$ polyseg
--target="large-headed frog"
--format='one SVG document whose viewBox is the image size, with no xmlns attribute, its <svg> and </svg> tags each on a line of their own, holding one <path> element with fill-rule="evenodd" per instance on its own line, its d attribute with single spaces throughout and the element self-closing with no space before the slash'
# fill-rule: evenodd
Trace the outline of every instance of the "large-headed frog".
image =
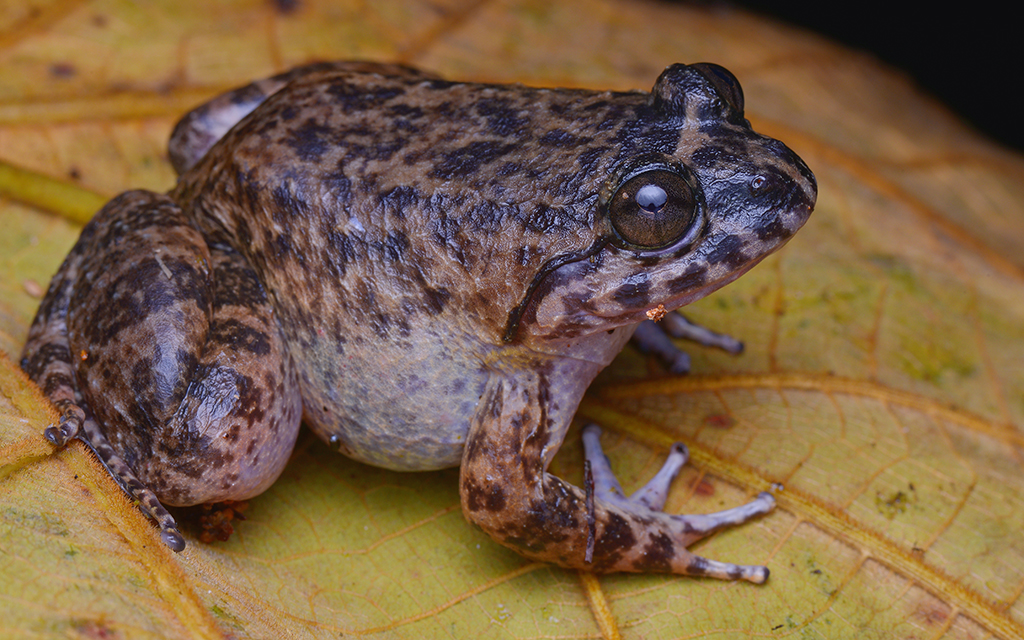
<svg viewBox="0 0 1024 640">
<path fill-rule="evenodd" d="M 165 543 L 179 551 L 185 541 L 163 506 L 247 499 L 267 489 L 287 462 L 301 421 L 339 452 L 369 464 L 408 472 L 461 465 L 460 492 L 464 515 L 499 542 L 533 559 L 593 571 L 661 571 L 764 582 L 768 569 L 715 562 L 690 554 L 685 546 L 715 530 L 772 510 L 775 500 L 765 492 L 746 505 L 711 515 L 668 515 L 661 511 L 669 484 L 686 458 L 685 446 L 675 446 L 664 470 L 634 496 L 625 498 L 600 450 L 597 428 L 585 429 L 586 491 L 546 472 L 586 388 L 637 330 L 657 351 L 674 351 L 651 321 L 723 287 L 785 243 L 806 221 L 816 200 L 816 181 L 806 165 L 782 143 L 754 132 L 745 118 L 742 90 L 730 72 L 714 64 L 674 65 L 662 72 L 651 92 L 605 92 L 450 82 L 395 64 L 335 63 L 309 65 L 223 95 L 187 115 L 174 131 L 169 150 L 180 179 L 170 194 L 130 191 L 110 201 L 86 227 L 52 282 L 28 336 L 21 365 L 59 408 L 62 421 L 45 432 L 55 446 L 81 437 L 161 528 Z"/>
</svg>

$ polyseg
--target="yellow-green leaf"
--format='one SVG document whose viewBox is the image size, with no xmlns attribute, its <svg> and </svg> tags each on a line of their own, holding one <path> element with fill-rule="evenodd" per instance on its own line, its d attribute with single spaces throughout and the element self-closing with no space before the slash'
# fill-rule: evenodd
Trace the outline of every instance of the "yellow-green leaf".
<svg viewBox="0 0 1024 640">
<path fill-rule="evenodd" d="M 747 637 L 905 638 L 1023 638 L 1024 618 L 1024 161 L 971 133 L 892 72 L 818 38 L 732 10 L 620 1 L 226 2 L 44 2 L 0 10 L 0 352 L 0 502 L 0 637 L 742 638 Z M 704 512 L 734 506 L 774 483 L 782 484 L 776 512 L 697 545 L 702 556 L 770 566 L 773 576 L 765 586 L 652 575 L 589 576 L 528 562 L 472 529 L 460 515 L 456 472 L 395 474 L 351 462 L 305 434 L 281 480 L 251 504 L 233 539 L 172 554 L 83 445 L 56 452 L 39 435 L 54 413 L 14 365 L 42 290 L 77 235 L 78 221 L 107 197 L 127 188 L 168 189 L 174 182 L 164 148 L 172 124 L 187 108 L 220 91 L 313 59 L 366 58 L 415 64 L 452 78 L 645 90 L 669 62 L 715 61 L 741 78 L 754 128 L 787 142 L 819 177 L 820 202 L 809 223 L 786 248 L 732 285 L 690 309 L 695 320 L 745 339 L 742 357 L 694 349 L 694 375 L 676 379 L 634 352 L 626 352 L 597 380 L 580 413 L 605 425 L 605 447 L 627 490 L 653 475 L 673 440 L 686 441 L 694 456 L 670 495 L 669 512 Z M 554 472 L 580 484 L 582 454 L 575 428 L 554 463 Z"/>
</svg>

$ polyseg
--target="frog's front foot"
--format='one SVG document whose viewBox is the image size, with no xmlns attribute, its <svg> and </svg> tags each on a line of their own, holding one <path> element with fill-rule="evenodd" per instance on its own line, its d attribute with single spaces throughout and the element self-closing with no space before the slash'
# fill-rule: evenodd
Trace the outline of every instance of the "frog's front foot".
<svg viewBox="0 0 1024 640">
<path fill-rule="evenodd" d="M 718 348 L 735 355 L 741 353 L 744 348 L 743 343 L 731 336 L 713 331 L 688 319 L 678 311 L 672 311 L 664 314 L 659 321 L 648 320 L 641 323 L 634 334 L 632 341 L 641 352 L 654 355 L 673 373 L 684 374 L 690 371 L 690 358 L 688 354 L 677 347 L 671 338 L 688 340 L 704 346 Z"/>
<path fill-rule="evenodd" d="M 681 443 L 674 444 L 662 468 L 649 482 L 627 498 L 613 473 L 600 445 L 601 428 L 594 424 L 590 424 L 583 428 L 582 436 L 586 459 L 590 466 L 595 498 L 614 504 L 624 511 L 635 514 L 639 518 L 657 517 L 670 519 L 680 524 L 685 532 L 703 537 L 720 528 L 741 524 L 757 516 L 770 512 L 775 506 L 775 500 L 769 492 L 762 492 L 753 501 L 738 507 L 706 515 L 672 515 L 660 513 L 666 501 L 670 486 L 689 458 L 688 449 Z M 719 562 L 690 555 L 690 573 L 725 579 L 741 579 L 760 584 L 767 580 L 770 571 L 765 567 L 740 565 Z"/>
<path fill-rule="evenodd" d="M 518 376 L 498 377 L 490 381 L 480 401 L 462 461 L 460 487 L 463 510 L 467 518 L 500 543 L 531 558 L 571 568 L 600 572 L 666 572 L 764 583 L 769 571 L 763 566 L 743 566 L 712 561 L 689 553 L 686 547 L 722 527 L 739 524 L 772 510 L 776 503 L 770 494 L 762 493 L 747 505 L 708 515 L 671 515 L 661 512 L 670 483 L 686 461 L 687 451 L 681 444 L 674 447 L 665 468 L 632 498 L 625 498 L 600 449 L 598 428 L 589 427 L 584 434 L 593 491 L 584 491 L 546 472 L 545 454 L 551 454 L 551 434 L 561 430 L 549 417 L 549 409 L 555 405 L 548 389 L 550 383 L 543 373 L 520 372 Z"/>
</svg>

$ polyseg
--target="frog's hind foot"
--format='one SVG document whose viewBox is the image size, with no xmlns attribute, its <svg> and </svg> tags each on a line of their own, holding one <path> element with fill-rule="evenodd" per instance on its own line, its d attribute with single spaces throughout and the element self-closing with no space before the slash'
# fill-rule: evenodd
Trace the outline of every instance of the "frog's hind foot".
<svg viewBox="0 0 1024 640">
<path fill-rule="evenodd" d="M 693 322 L 677 311 L 667 313 L 657 322 L 650 320 L 642 322 L 638 327 L 632 338 L 633 343 L 641 352 L 654 355 L 673 373 L 682 374 L 688 373 L 690 369 L 690 356 L 674 344 L 672 338 L 688 340 L 704 346 L 718 348 L 734 355 L 743 352 L 744 346 L 742 342 L 728 335 L 716 332 Z"/>
<path fill-rule="evenodd" d="M 662 511 L 671 484 L 687 461 L 690 454 L 684 444 L 677 443 L 673 446 L 664 465 L 649 482 L 627 498 L 609 465 L 600 445 L 601 430 L 597 425 L 588 424 L 582 434 L 586 459 L 590 464 L 595 498 L 614 505 L 624 512 L 646 517 Z M 670 518 L 689 538 L 698 539 L 724 527 L 741 524 L 757 516 L 770 512 L 776 505 L 771 493 L 763 492 L 752 501 L 739 507 L 705 515 L 674 515 L 657 513 L 657 517 Z M 741 579 L 760 584 L 767 580 L 770 571 L 765 566 L 749 566 L 718 562 L 690 554 L 688 573 L 724 579 Z"/>
<path fill-rule="evenodd" d="M 146 515 L 156 522 L 161 531 L 161 538 L 165 545 L 177 553 L 185 549 L 186 544 L 172 515 L 166 510 L 152 490 L 142 483 L 128 465 L 113 449 L 95 421 L 88 417 L 82 423 L 82 432 L 79 436 L 93 451 L 108 471 Z"/>
<path fill-rule="evenodd" d="M 86 419 L 85 412 L 74 402 L 70 400 L 65 400 L 54 403 L 60 414 L 59 424 L 48 426 L 43 433 L 44 437 L 56 447 L 60 448 L 64 446 L 72 439 L 78 436 Z"/>
<path fill-rule="evenodd" d="M 63 320 L 55 313 L 48 315 L 41 309 L 31 329 L 20 364 L 21 368 L 38 384 L 59 414 L 59 421 L 46 427 L 42 435 L 57 448 L 61 448 L 78 435 L 87 416 L 76 390 L 75 374 Z M 66 296 L 60 291 L 55 296 L 60 298 L 53 306 L 66 306 Z"/>
</svg>

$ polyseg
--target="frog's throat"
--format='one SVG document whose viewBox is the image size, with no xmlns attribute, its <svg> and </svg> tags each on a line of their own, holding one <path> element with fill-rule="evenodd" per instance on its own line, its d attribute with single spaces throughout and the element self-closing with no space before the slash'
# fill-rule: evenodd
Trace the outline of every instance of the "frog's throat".
<svg viewBox="0 0 1024 640">
<path fill-rule="evenodd" d="M 507 344 L 515 340 L 524 313 L 541 283 L 554 271 L 567 264 L 587 259 L 597 254 L 605 248 L 610 240 L 606 238 L 599 238 L 595 243 L 585 250 L 558 255 L 545 262 L 534 276 L 522 299 L 509 313 L 502 341 Z"/>
</svg>

